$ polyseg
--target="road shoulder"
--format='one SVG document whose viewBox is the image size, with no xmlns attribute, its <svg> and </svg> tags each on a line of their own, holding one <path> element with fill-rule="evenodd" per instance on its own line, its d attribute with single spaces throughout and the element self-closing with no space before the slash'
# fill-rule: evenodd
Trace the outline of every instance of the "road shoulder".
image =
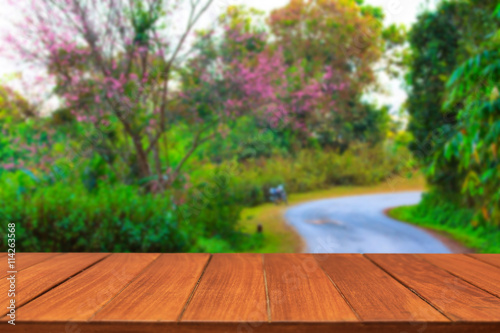
<svg viewBox="0 0 500 333">
<path fill-rule="evenodd" d="M 452 253 L 477 253 L 474 249 L 469 248 L 465 246 L 461 243 L 453 239 L 451 235 L 443 231 L 439 231 L 429 228 L 410 223 L 410 222 L 400 220 L 395 218 L 391 216 L 390 211 L 398 207 L 392 207 L 384 210 L 384 214 L 388 217 L 394 220 L 407 224 L 411 225 L 418 228 L 422 230 L 441 241 Z"/>
</svg>

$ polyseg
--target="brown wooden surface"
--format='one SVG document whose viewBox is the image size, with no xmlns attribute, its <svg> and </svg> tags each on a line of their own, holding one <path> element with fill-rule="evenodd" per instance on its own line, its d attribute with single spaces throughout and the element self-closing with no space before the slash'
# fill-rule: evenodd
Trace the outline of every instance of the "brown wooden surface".
<svg viewBox="0 0 500 333">
<path fill-rule="evenodd" d="M 467 255 L 483 262 L 485 262 L 497 267 L 500 268 L 500 256 L 496 254 L 469 254 Z"/>
<path fill-rule="evenodd" d="M 500 332 L 500 299 L 499 294 L 500 268 L 496 266 L 500 255 L 480 255 L 344 254 L 320 255 L 298 254 L 60 254 L 23 254 L 23 262 L 31 266 L 23 268 L 20 259 L 16 279 L 16 326 L 7 325 L 8 317 L 4 316 L 0 325 L 0 332 L 142 332 L 315 332 L 353 333 L 358 332 L 426 332 Z M 6 310 L 8 284 L 6 278 L 0 282 L 0 306 Z M 0 260 L 7 260 L 6 256 L 0 255 Z"/>
<path fill-rule="evenodd" d="M 160 254 L 113 254 L 58 287 L 49 291 L 20 309 L 19 314 L 23 320 L 35 321 L 55 321 L 88 320 L 123 289 L 148 265 Z"/>
<path fill-rule="evenodd" d="M 424 299 L 426 299 L 430 304 L 452 320 L 459 321 L 493 321 L 500 318 L 500 305 L 498 298 L 466 282 L 435 266 L 421 258 L 416 256 L 400 255 L 396 254 L 390 256 L 373 254 L 367 256 L 402 283 Z"/>
<path fill-rule="evenodd" d="M 267 321 L 267 307 L 262 260 L 262 256 L 258 254 L 214 254 L 199 283 L 192 298 L 188 303 L 185 311 L 181 319 L 185 321 L 239 321 L 243 322 L 254 321 L 258 322 Z"/>
<path fill-rule="evenodd" d="M 15 271 L 19 272 L 22 270 L 61 254 L 59 253 L 16 253 L 15 258 Z M 9 262 L 6 254 L 2 254 L 0 257 L 0 278 L 2 279 L 8 275 L 7 271 L 12 271 L 8 266 Z"/>
<path fill-rule="evenodd" d="M 446 270 L 452 274 L 468 282 L 493 294 L 498 297 L 500 296 L 500 269 L 491 265 L 462 254 L 451 255 L 433 254 L 421 254 L 420 256 L 433 264 Z"/>
<path fill-rule="evenodd" d="M 114 320 L 169 321 L 177 321 L 186 303 L 201 275 L 209 259 L 210 254 L 163 254 L 152 264 L 134 281 L 130 284 L 101 311 L 92 319 L 98 321 Z"/>
<path fill-rule="evenodd" d="M 79 273 L 99 260 L 108 255 L 106 254 L 95 254 L 71 253 L 54 257 L 53 260 L 47 260 L 20 271 L 16 277 L 17 282 L 16 289 L 16 304 L 18 307 L 33 300 L 36 297 L 48 291 L 62 282 Z M 0 314 L 4 316 L 7 312 L 6 308 L 9 303 L 8 291 L 9 281 L 5 278 L 0 281 L 0 290 L 5 291 L 0 294 Z"/>
<path fill-rule="evenodd" d="M 266 277 L 269 291 L 270 313 L 273 322 L 280 321 L 312 321 L 316 322 L 329 321 L 357 321 L 356 315 L 345 301 L 342 296 L 319 266 L 313 255 L 309 254 L 264 254 Z"/>
<path fill-rule="evenodd" d="M 448 319 L 427 304 L 419 297 L 360 254 L 339 254 L 335 256 L 327 255 L 317 255 L 318 260 L 325 271 L 335 283 L 361 319 L 367 321 L 448 321 Z"/>
</svg>

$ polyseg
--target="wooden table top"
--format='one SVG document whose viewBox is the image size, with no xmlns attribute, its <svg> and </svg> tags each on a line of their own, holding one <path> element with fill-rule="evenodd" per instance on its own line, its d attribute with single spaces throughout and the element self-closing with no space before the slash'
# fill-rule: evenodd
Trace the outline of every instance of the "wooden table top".
<svg viewBox="0 0 500 333">
<path fill-rule="evenodd" d="M 16 326 L 7 324 L 9 279 L 7 281 L 7 254 L 0 254 L 0 286 L 1 332 L 177 332 L 451 332 L 500 332 L 500 255 L 491 254 L 420 254 L 335 254 L 323 255 L 301 254 L 179 254 L 21 253 L 16 255 Z"/>
</svg>

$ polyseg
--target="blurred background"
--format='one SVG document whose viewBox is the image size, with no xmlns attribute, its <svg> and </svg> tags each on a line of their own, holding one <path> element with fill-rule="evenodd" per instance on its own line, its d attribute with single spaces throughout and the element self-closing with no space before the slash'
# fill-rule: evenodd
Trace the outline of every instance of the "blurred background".
<svg viewBox="0 0 500 333">
<path fill-rule="evenodd" d="M 318 252 L 439 252 L 451 249 L 450 242 L 468 251 L 500 252 L 500 6 L 496 0 L 414 1 L 382 0 L 275 0 L 249 2 L 226 0 L 34 0 L 18 2 L 1 0 L 0 100 L 0 220 L 15 223 L 18 252 L 313 252 L 321 235 L 337 238 L 334 246 L 323 246 Z M 7 245 L 7 227 L 0 229 L 0 246 Z M 430 248 L 406 246 L 410 237 Z M 421 227 L 406 229 L 397 220 Z M 305 212 L 304 202 L 317 202 Z M 349 205 L 350 213 L 338 213 Z"/>
</svg>

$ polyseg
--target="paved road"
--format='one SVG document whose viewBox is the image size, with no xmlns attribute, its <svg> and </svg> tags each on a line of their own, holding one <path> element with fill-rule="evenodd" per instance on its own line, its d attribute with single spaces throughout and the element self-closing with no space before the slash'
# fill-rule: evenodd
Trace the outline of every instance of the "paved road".
<svg viewBox="0 0 500 333">
<path fill-rule="evenodd" d="M 450 253 L 449 249 L 440 241 L 418 228 L 392 219 L 384 215 L 383 211 L 388 208 L 398 206 L 416 204 L 421 200 L 421 192 L 401 192 L 397 193 L 345 197 L 312 202 L 295 206 L 287 210 L 285 216 L 289 224 L 293 226 L 306 242 L 307 246 L 306 252 L 315 253 Z"/>
</svg>

